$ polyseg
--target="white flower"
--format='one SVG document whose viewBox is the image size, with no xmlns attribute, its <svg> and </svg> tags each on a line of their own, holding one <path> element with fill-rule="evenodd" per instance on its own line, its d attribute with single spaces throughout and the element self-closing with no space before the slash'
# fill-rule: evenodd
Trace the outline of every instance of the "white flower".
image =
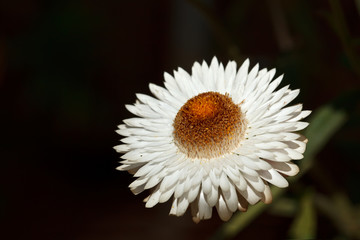
<svg viewBox="0 0 360 240">
<path fill-rule="evenodd" d="M 254 204 L 261 200 L 266 203 L 270 203 L 272 198 L 268 182 L 280 188 L 288 187 L 288 183 L 284 176 L 295 176 L 300 169 L 291 160 L 302 159 L 307 141 L 305 137 L 293 132 L 304 129 L 309 123 L 299 121 L 309 115 L 311 111 L 302 111 L 302 104 L 286 107 L 299 93 L 299 90 L 290 90 L 288 85 L 275 91 L 282 79 L 283 75 L 272 81 L 276 70 L 259 69 L 258 64 L 248 72 L 249 60 L 246 60 L 238 70 L 234 61 L 230 61 L 225 67 L 214 57 L 209 67 L 206 63 L 194 63 L 191 76 L 181 68 L 174 72 L 174 76 L 164 73 L 165 88 L 152 84 L 148 85 L 156 98 L 141 94 L 136 94 L 138 99 L 134 105 L 126 105 L 127 109 L 137 117 L 124 120 L 124 124 L 119 125 L 118 133 L 123 136 L 122 144 L 115 147 L 116 151 L 124 153 L 119 170 L 126 170 L 138 177 L 129 187 L 135 195 L 147 189 L 152 193 L 144 200 L 148 208 L 173 198 L 170 215 L 182 216 L 190 205 L 194 222 L 211 218 L 214 205 L 221 219 L 225 221 L 229 220 L 233 213 L 238 210 L 245 211 L 249 203 Z"/>
</svg>

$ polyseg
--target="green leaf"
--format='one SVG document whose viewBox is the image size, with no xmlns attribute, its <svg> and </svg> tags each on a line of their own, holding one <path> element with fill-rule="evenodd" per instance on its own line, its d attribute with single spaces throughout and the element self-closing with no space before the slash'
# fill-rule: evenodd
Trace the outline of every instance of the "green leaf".
<svg viewBox="0 0 360 240">
<path fill-rule="evenodd" d="M 298 214 L 295 219 L 290 229 L 290 237 L 293 239 L 316 239 L 316 213 L 314 205 L 314 201 L 313 196 L 314 198 L 313 190 L 307 190 L 303 196 L 302 197 L 300 203 L 300 208 Z"/>
<path fill-rule="evenodd" d="M 290 198 L 284 196 L 273 202 L 270 206 L 271 206 L 267 212 L 273 215 L 281 216 L 291 218 L 289 217 L 294 217 L 296 213 L 298 208 L 298 204 L 296 199 Z"/>
<path fill-rule="evenodd" d="M 341 126 L 345 123 L 347 116 L 346 111 L 342 110 L 335 109 L 332 105 L 326 105 L 314 113 L 310 119 L 310 124 L 305 131 L 305 135 L 309 140 L 305 154 L 305 161 L 309 160 L 309 157 L 312 158 L 319 152 L 333 135 L 334 133 L 338 131 Z"/>
</svg>

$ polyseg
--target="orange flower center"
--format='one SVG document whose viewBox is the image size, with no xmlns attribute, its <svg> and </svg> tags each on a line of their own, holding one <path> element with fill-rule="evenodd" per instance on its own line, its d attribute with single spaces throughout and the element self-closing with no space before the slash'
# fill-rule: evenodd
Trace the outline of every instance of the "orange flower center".
<svg viewBox="0 0 360 240">
<path fill-rule="evenodd" d="M 183 109 L 184 110 L 189 114 L 192 114 L 194 118 L 201 119 L 207 118 L 211 117 L 215 115 L 217 111 L 219 106 L 217 103 L 216 99 L 211 95 L 206 95 L 202 96 L 195 97 L 192 101 L 188 100 L 188 106 Z"/>
<path fill-rule="evenodd" d="M 182 107 L 177 114 L 174 120 L 174 132 L 173 132 L 175 143 L 181 152 L 185 153 L 190 158 L 204 158 L 208 159 L 221 156 L 228 153 L 237 148 L 244 135 L 246 127 L 246 121 L 241 111 L 240 106 L 234 103 L 228 94 L 222 94 L 215 92 L 204 92 L 188 100 Z"/>
</svg>

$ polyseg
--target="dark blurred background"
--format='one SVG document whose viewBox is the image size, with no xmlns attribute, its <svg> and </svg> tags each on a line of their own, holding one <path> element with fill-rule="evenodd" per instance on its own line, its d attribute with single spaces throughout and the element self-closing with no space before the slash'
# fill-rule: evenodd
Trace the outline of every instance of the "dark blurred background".
<svg viewBox="0 0 360 240">
<path fill-rule="evenodd" d="M 277 75 L 285 73 L 284 83 L 302 89 L 297 102 L 303 102 L 306 109 L 317 109 L 329 103 L 347 112 L 347 121 L 317 156 L 315 167 L 303 177 L 297 188 L 310 186 L 326 196 L 338 191 L 345 193 L 350 204 L 358 206 L 360 200 L 359 187 L 360 157 L 358 151 L 359 126 L 360 28 L 360 1 L 261 0 L 204 0 L 142 1 L 80 0 L 67 1 L 3 0 L 0 4 L 0 157 L 1 161 L 0 210 L 2 239 L 144 239 L 206 239 L 213 235 L 222 224 L 214 210 L 212 219 L 194 225 L 189 214 L 179 218 L 168 215 L 171 203 L 161 204 L 146 210 L 142 201 L 147 195 L 134 196 L 127 186 L 134 180 L 129 173 L 116 171 L 120 156 L 111 148 L 119 143 L 120 136 L 115 133 L 116 126 L 131 115 L 123 105 L 135 102 L 135 92 L 150 93 L 147 86 L 151 82 L 162 86 L 164 70 L 170 73 L 179 66 L 190 72 L 193 61 L 210 61 L 215 54 L 221 61 L 235 60 L 240 63 L 249 56 L 252 66 L 259 61 L 260 67 L 277 68 Z M 266 236 L 269 240 L 287 238 L 292 218 L 288 216 L 279 216 L 267 210 L 235 238 L 255 239 Z M 324 239 L 352 236 L 341 232 L 333 221 L 320 211 L 317 218 L 317 238 Z M 289 192 L 296 196 L 298 190 L 290 188 Z"/>
</svg>

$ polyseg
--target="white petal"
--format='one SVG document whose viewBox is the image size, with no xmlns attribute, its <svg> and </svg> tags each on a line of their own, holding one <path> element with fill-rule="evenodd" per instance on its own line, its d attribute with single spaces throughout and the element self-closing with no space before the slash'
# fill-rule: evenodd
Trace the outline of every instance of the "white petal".
<svg viewBox="0 0 360 240">
<path fill-rule="evenodd" d="M 160 114 L 164 112 L 162 112 L 160 113 L 155 111 L 148 106 L 143 104 L 138 104 L 140 103 L 133 105 L 125 105 L 126 109 L 135 115 L 145 118 L 158 118 L 165 117 Z"/>
<path fill-rule="evenodd" d="M 169 189 L 174 188 L 174 185 L 178 182 L 180 173 L 180 171 L 175 171 L 174 173 L 168 174 L 164 178 L 161 184 L 160 189 L 160 190 L 164 192 L 165 191 Z"/>
<path fill-rule="evenodd" d="M 210 194 L 205 195 L 206 202 L 210 205 L 209 206 L 213 207 L 217 203 L 219 196 L 218 188 L 214 186 L 212 186 Z"/>
<path fill-rule="evenodd" d="M 224 172 L 221 174 L 220 181 L 220 188 L 224 191 L 229 191 L 230 185 L 229 181 L 225 173 Z"/>
<path fill-rule="evenodd" d="M 138 170 L 134 176 L 134 177 L 138 177 L 147 175 L 151 176 L 155 175 L 159 172 L 165 167 L 159 164 L 149 164 L 149 163 L 143 166 Z"/>
<path fill-rule="evenodd" d="M 273 162 L 269 161 L 269 162 L 275 170 L 283 174 L 290 176 L 294 176 L 299 172 L 299 168 L 296 164 L 289 162 Z"/>
<path fill-rule="evenodd" d="M 248 175 L 244 173 L 243 175 L 246 180 L 254 189 L 255 190 L 259 192 L 263 192 L 265 188 L 265 185 L 262 179 L 258 176 L 254 176 Z"/>
<path fill-rule="evenodd" d="M 234 184 L 238 184 L 240 181 L 240 173 L 241 172 L 237 171 L 231 167 L 224 167 L 223 171 L 225 172 L 229 179 L 231 179 L 231 180 Z"/>
<path fill-rule="evenodd" d="M 197 91 L 194 88 L 191 80 L 191 76 L 185 71 L 181 68 L 178 68 L 178 71 L 174 71 L 174 77 L 177 81 L 176 82 L 183 95 L 188 99 L 193 97 L 197 95 Z"/>
<path fill-rule="evenodd" d="M 151 83 L 149 84 L 149 88 L 152 93 L 155 96 L 162 101 L 166 102 L 169 106 L 173 106 L 175 109 L 179 109 L 182 106 L 180 101 L 176 98 L 172 96 L 168 90 L 164 88 Z"/>
<path fill-rule="evenodd" d="M 137 169 L 143 165 L 143 163 L 139 163 L 133 164 L 128 165 L 122 161 L 121 163 L 124 165 L 122 165 L 117 167 L 116 169 L 120 171 L 129 171 L 129 172 L 131 171 L 133 175 L 134 171 L 136 172 Z"/>
<path fill-rule="evenodd" d="M 236 185 L 237 188 L 242 191 L 246 190 L 247 186 L 247 183 L 243 175 L 243 174 L 240 173 L 240 181 L 238 185 Z"/>
<path fill-rule="evenodd" d="M 184 197 L 180 197 L 182 198 L 178 199 L 178 202 L 176 214 L 178 216 L 182 216 L 185 212 L 187 209 L 189 205 L 189 201 Z"/>
<path fill-rule="evenodd" d="M 127 146 L 129 145 L 123 144 L 119 145 L 118 145 L 113 148 L 117 151 L 117 152 L 122 153 L 129 151 L 131 149 Z"/>
<path fill-rule="evenodd" d="M 303 159 L 304 156 L 302 154 L 295 150 L 290 148 L 285 148 L 284 150 L 288 153 L 289 157 L 294 160 L 298 160 Z"/>
<path fill-rule="evenodd" d="M 193 202 L 195 200 L 199 193 L 200 187 L 200 185 L 195 185 L 197 186 L 193 186 L 188 192 L 188 194 L 187 198 L 189 202 Z"/>
<path fill-rule="evenodd" d="M 266 90 L 264 94 L 266 96 L 272 96 L 269 94 L 273 93 L 273 92 L 280 84 L 282 80 L 284 75 L 280 75 L 280 76 L 271 82 Z"/>
<path fill-rule="evenodd" d="M 216 205 L 217 210 L 220 218 L 224 221 L 228 221 L 231 217 L 232 216 L 232 212 L 228 209 L 226 204 L 221 194 L 218 203 Z"/>
<path fill-rule="evenodd" d="M 234 102 L 239 103 L 244 99 L 243 95 L 244 91 L 244 87 L 246 82 L 246 79 L 248 75 L 248 71 L 249 65 L 250 64 L 249 59 L 246 59 L 239 69 L 236 75 L 236 77 L 234 83 L 234 88 L 232 93 Z"/>
<path fill-rule="evenodd" d="M 199 215 L 200 219 L 207 219 L 211 218 L 212 214 L 212 207 L 208 205 L 208 204 L 205 200 L 204 195 L 201 191 L 200 194 L 198 203 Z"/>
<path fill-rule="evenodd" d="M 162 180 L 159 176 L 160 175 L 155 175 L 151 177 L 150 178 L 146 184 L 145 187 L 145 189 L 149 189 L 155 186 Z"/>
<path fill-rule="evenodd" d="M 255 161 L 257 160 L 254 160 L 248 157 L 244 156 L 239 156 L 239 160 L 242 161 L 243 165 L 244 165 L 248 168 L 252 169 L 253 170 L 259 170 L 260 168 L 259 169 L 258 164 L 257 166 Z"/>
<path fill-rule="evenodd" d="M 241 195 L 252 205 L 257 203 L 261 198 L 261 194 L 255 191 L 248 185 L 247 185 L 245 190 L 244 191 L 240 191 Z"/>
<path fill-rule="evenodd" d="M 178 100 L 176 101 L 179 101 L 182 106 L 187 100 L 186 96 L 182 94 L 182 93 L 177 84 L 174 78 L 169 74 L 165 72 L 164 75 L 165 82 L 164 83 L 165 86 L 172 96 Z"/>
<path fill-rule="evenodd" d="M 219 93 L 224 94 L 226 93 L 225 90 L 224 72 L 224 68 L 222 64 L 220 64 L 216 75 L 216 88 Z"/>
<path fill-rule="evenodd" d="M 212 182 L 212 184 L 216 186 L 217 188 L 220 184 L 220 180 L 218 176 L 216 176 L 215 171 L 215 169 L 212 169 L 209 174 L 209 176 Z"/>
<path fill-rule="evenodd" d="M 300 91 L 298 89 L 296 90 L 291 91 L 287 94 L 283 95 L 283 97 L 276 101 L 276 103 L 271 105 L 270 109 L 268 110 L 271 112 L 280 111 L 278 110 L 285 106 L 293 100 L 298 95 Z"/>
<path fill-rule="evenodd" d="M 285 143 L 289 146 L 288 147 L 300 153 L 304 153 L 304 152 L 306 148 L 306 143 L 304 142 L 305 138 L 303 141 L 296 140 L 288 141 L 283 142 Z"/>
<path fill-rule="evenodd" d="M 156 205 L 159 201 L 160 195 L 161 197 L 161 191 L 160 193 L 159 188 L 156 188 L 155 190 L 150 196 L 146 203 L 145 207 L 147 208 L 151 208 Z"/>
<path fill-rule="evenodd" d="M 282 142 L 278 141 L 274 141 L 270 142 L 267 142 L 257 143 L 256 142 L 255 147 L 262 149 L 283 149 L 287 147 L 288 147 L 288 145 Z"/>
<path fill-rule="evenodd" d="M 173 188 L 171 188 L 166 191 L 161 193 L 161 197 L 160 195 L 159 200 L 160 203 L 164 203 L 164 202 L 168 201 L 173 194 L 175 189 Z"/>
<path fill-rule="evenodd" d="M 300 114 L 293 118 L 287 121 L 291 122 L 295 122 L 303 119 L 304 118 L 305 118 L 310 115 L 311 111 L 308 110 L 302 111 Z"/>
<path fill-rule="evenodd" d="M 240 167 L 240 171 L 243 173 L 245 173 L 252 176 L 258 176 L 258 172 L 252 169 L 247 167 L 248 166 L 242 166 L 244 167 Z"/>
<path fill-rule="evenodd" d="M 265 190 L 263 192 L 263 196 L 261 200 L 263 202 L 267 204 L 271 203 L 272 201 L 272 196 L 270 187 L 266 184 L 265 186 Z"/>
<path fill-rule="evenodd" d="M 255 163 L 259 168 L 261 170 L 268 170 L 272 168 L 272 167 L 268 162 L 261 159 L 258 159 Z"/>
<path fill-rule="evenodd" d="M 135 188 L 139 186 L 144 185 L 148 180 L 148 178 L 138 178 L 129 185 L 129 188 Z"/>
<path fill-rule="evenodd" d="M 236 63 L 233 61 L 232 61 L 228 63 L 225 69 L 225 74 L 224 78 L 225 84 L 225 92 L 231 93 L 233 89 L 233 86 L 236 74 Z"/>
<path fill-rule="evenodd" d="M 259 171 L 259 174 L 261 177 L 262 178 L 268 182 L 278 187 L 283 188 L 288 187 L 288 183 L 286 179 L 275 170 L 273 169 L 271 169 L 267 171 Z"/>
<path fill-rule="evenodd" d="M 144 94 L 136 94 L 137 98 L 143 103 L 150 107 L 154 112 L 161 114 L 161 116 L 167 116 L 171 118 L 172 116 L 176 115 L 176 109 L 175 109 L 170 105 L 169 105 L 162 101 L 160 101 L 154 98 Z"/>
<path fill-rule="evenodd" d="M 177 211 L 177 203 L 178 199 L 176 197 L 173 202 L 171 207 L 170 212 L 169 214 L 172 215 L 176 215 Z"/>
<path fill-rule="evenodd" d="M 238 201 L 237 194 L 235 188 L 233 184 L 230 184 L 229 191 L 223 191 L 223 197 L 229 210 L 233 212 L 235 212 L 237 209 L 238 205 Z"/>
<path fill-rule="evenodd" d="M 174 195 L 175 198 L 179 198 L 184 194 L 184 190 L 185 180 L 182 182 L 180 182 L 176 185 Z"/>
<path fill-rule="evenodd" d="M 202 190 L 206 196 L 208 194 L 211 192 L 212 184 L 211 180 L 210 179 L 208 175 L 207 177 L 205 177 L 202 181 Z"/>
</svg>

